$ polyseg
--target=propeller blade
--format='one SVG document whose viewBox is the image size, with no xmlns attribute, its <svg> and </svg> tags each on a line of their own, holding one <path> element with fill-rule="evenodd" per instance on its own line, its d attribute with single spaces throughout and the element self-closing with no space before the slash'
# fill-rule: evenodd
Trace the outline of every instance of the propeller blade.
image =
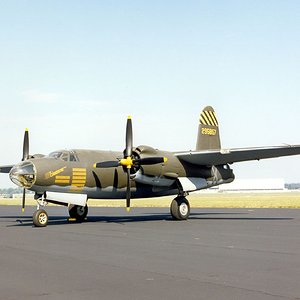
<svg viewBox="0 0 300 300">
<path fill-rule="evenodd" d="M 128 116 L 126 130 L 126 147 L 124 152 L 124 156 L 125 158 L 130 157 L 132 156 L 133 142 L 132 124 L 132 121 L 130 116 Z"/>
<path fill-rule="evenodd" d="M 130 209 L 130 205 L 131 193 L 131 189 L 130 174 L 130 170 L 128 167 L 127 172 L 127 183 L 126 198 L 126 209 L 129 213 Z"/>
<path fill-rule="evenodd" d="M 94 166 L 96 168 L 112 168 L 120 166 L 120 162 L 118 161 L 107 161 L 103 162 L 95 163 Z"/>
<path fill-rule="evenodd" d="M 26 211 L 25 210 L 25 203 L 26 195 L 26 191 L 24 188 L 23 190 L 22 205 L 22 212 Z"/>
<path fill-rule="evenodd" d="M 14 165 L 8 165 L 6 166 L 0 166 L 0 173 L 9 173 L 11 169 L 12 169 Z"/>
<path fill-rule="evenodd" d="M 23 154 L 22 161 L 23 161 L 29 158 L 29 135 L 27 127 L 24 134 L 23 147 Z"/>
<path fill-rule="evenodd" d="M 149 165 L 163 163 L 167 161 L 167 158 L 163 157 L 145 157 L 147 158 L 135 159 L 137 160 L 133 161 L 139 165 Z"/>
</svg>

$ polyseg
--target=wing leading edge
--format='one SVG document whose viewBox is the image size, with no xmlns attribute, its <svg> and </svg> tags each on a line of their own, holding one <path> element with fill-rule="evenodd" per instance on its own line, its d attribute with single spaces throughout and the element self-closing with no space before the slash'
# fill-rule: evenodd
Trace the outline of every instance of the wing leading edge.
<svg viewBox="0 0 300 300">
<path fill-rule="evenodd" d="M 254 160 L 273 158 L 285 156 L 298 155 L 300 154 L 300 145 L 292 145 L 290 146 L 279 146 L 269 147 L 247 148 L 226 149 L 216 150 L 197 151 L 183 152 L 175 153 L 175 156 L 182 161 L 196 165 L 206 166 L 217 165 L 231 164 L 236 162 L 240 162 Z"/>
</svg>

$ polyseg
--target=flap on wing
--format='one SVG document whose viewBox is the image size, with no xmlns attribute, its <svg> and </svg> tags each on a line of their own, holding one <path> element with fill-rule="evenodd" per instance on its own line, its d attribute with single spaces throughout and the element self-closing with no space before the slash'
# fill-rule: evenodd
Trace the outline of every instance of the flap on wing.
<svg viewBox="0 0 300 300">
<path fill-rule="evenodd" d="M 294 145 L 292 146 L 279 146 L 271 147 L 249 148 L 225 149 L 218 150 L 198 151 L 193 151 L 181 153 L 175 153 L 175 157 L 176 156 L 181 160 L 192 164 L 199 165 L 219 165 L 228 164 L 245 161 L 265 159 L 285 156 L 298 155 L 300 154 L 300 145 Z"/>
</svg>

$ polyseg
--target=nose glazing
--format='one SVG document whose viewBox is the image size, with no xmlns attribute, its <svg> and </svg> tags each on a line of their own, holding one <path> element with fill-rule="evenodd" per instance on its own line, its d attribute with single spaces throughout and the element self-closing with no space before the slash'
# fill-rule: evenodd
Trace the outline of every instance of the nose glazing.
<svg viewBox="0 0 300 300">
<path fill-rule="evenodd" d="M 35 182 L 36 178 L 36 173 L 34 165 L 31 161 L 24 161 L 14 166 L 11 170 L 9 175 L 12 182 L 21 187 L 26 188 L 31 188 Z"/>
</svg>

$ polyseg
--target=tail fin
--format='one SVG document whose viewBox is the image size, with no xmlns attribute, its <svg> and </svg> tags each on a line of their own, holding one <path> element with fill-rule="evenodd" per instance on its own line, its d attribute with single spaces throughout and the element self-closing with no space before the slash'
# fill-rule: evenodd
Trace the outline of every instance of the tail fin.
<svg viewBox="0 0 300 300">
<path fill-rule="evenodd" d="M 213 150 L 221 149 L 221 145 L 220 140 L 218 123 L 214 109 L 210 106 L 206 106 L 201 113 L 199 122 L 197 143 L 196 146 L 196 150 Z"/>
</svg>

